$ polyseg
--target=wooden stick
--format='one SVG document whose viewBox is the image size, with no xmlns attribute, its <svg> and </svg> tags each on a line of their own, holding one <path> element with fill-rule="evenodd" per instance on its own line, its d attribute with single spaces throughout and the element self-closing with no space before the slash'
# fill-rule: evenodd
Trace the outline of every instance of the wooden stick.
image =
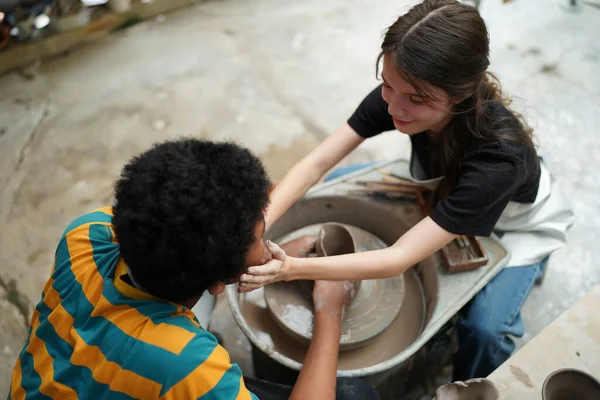
<svg viewBox="0 0 600 400">
<path fill-rule="evenodd" d="M 361 186 L 365 186 L 369 188 L 374 190 L 387 191 L 394 191 L 410 193 L 414 193 L 414 192 L 419 189 L 415 187 L 411 187 L 403 185 L 388 183 L 381 182 L 377 181 L 357 181 L 353 183 Z"/>
<path fill-rule="evenodd" d="M 427 217 L 429 214 L 428 206 L 423 196 L 422 191 L 417 189 L 415 193 L 416 193 L 417 203 L 419 204 L 423 217 Z"/>
<path fill-rule="evenodd" d="M 352 190 L 348 191 L 348 195 L 368 196 L 375 197 L 382 197 L 386 198 L 390 200 L 406 200 L 415 201 L 416 198 L 413 194 L 400 192 L 392 192 L 388 191 L 386 192 L 371 190 Z"/>
<path fill-rule="evenodd" d="M 406 179 L 397 175 L 396 175 L 389 171 L 384 169 L 377 169 L 378 172 L 384 175 L 387 179 L 392 180 L 396 183 L 405 185 L 410 186 L 421 187 L 421 185 L 408 179 Z"/>
<path fill-rule="evenodd" d="M 419 184 L 402 180 L 389 176 L 385 175 L 381 177 L 381 182 L 386 183 L 400 185 L 407 186 L 405 187 L 423 188 Z"/>
</svg>

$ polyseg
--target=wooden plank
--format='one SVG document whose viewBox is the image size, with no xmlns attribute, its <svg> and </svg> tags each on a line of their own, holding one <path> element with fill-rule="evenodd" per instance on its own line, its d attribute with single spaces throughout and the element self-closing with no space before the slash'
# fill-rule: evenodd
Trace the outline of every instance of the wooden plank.
<svg viewBox="0 0 600 400">
<path fill-rule="evenodd" d="M 13 45 L 0 52 L 0 75 L 17 68 L 28 65 L 38 60 L 61 54 L 76 47 L 103 37 L 120 27 L 128 21 L 143 20 L 152 18 L 158 15 L 166 13 L 198 3 L 192 0 L 155 0 L 147 3 L 134 2 L 131 11 L 126 14 L 119 14 L 108 12 L 101 15 L 93 15 L 89 24 L 83 27 L 77 28 L 67 32 L 55 33 L 45 38 L 35 41 Z"/>
</svg>

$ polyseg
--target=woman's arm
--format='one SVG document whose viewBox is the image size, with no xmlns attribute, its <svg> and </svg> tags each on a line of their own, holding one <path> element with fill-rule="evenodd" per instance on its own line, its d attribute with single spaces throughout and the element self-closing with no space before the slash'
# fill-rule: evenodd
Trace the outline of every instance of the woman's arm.
<svg viewBox="0 0 600 400">
<path fill-rule="evenodd" d="M 242 275 L 240 283 L 240 291 L 250 291 L 267 284 L 283 280 L 307 279 L 312 280 L 356 280 L 389 278 L 399 275 L 414 265 L 435 253 L 454 239 L 456 235 L 445 230 L 438 225 L 430 218 L 426 217 L 402 236 L 392 247 L 380 250 L 337 256 L 305 259 L 286 257 L 283 252 L 278 256 L 278 247 L 270 242 L 269 247 L 275 257 L 269 262 L 261 266 L 254 266 L 249 268 L 246 274 Z"/>
<path fill-rule="evenodd" d="M 271 203 L 265 217 L 267 230 L 276 221 L 314 185 L 321 179 L 324 174 L 358 146 L 364 139 L 355 132 L 346 122 L 315 149 L 291 169 L 282 180 L 275 187 L 270 196 Z"/>
</svg>

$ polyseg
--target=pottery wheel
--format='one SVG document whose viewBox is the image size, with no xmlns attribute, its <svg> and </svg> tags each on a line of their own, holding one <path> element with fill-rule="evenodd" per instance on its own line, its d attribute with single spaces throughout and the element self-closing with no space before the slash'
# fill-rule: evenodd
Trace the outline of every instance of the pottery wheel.
<svg viewBox="0 0 600 400">
<path fill-rule="evenodd" d="M 342 324 L 340 350 L 352 349 L 367 343 L 389 327 L 396 317 L 401 308 L 404 298 L 404 277 L 401 275 L 390 279 L 363 280 L 350 306 L 346 308 Z M 305 281 L 277 282 L 264 288 L 265 299 L 270 314 L 282 329 L 289 335 L 295 339 L 305 343 L 309 342 L 312 336 L 313 318 L 313 307 L 312 300 L 305 294 Z M 388 247 L 385 243 L 371 233 L 351 225 L 344 225 L 352 234 L 355 239 L 358 252 L 374 250 Z M 284 243 L 304 235 L 317 235 L 323 223 L 302 228 L 276 239 L 276 243 Z"/>
</svg>

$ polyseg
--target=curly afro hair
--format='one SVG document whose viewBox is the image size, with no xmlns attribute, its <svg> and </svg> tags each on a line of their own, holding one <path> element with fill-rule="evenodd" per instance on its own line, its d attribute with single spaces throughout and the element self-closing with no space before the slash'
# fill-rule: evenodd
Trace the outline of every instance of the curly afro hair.
<svg viewBox="0 0 600 400">
<path fill-rule="evenodd" d="M 246 269 L 245 260 L 253 242 L 256 224 L 261 220 L 268 201 L 268 191 L 271 184 L 260 161 L 247 150 L 232 143 L 219 143 L 194 139 L 181 139 L 156 145 L 150 150 L 134 158 L 124 168 L 115 188 L 115 196 L 113 225 L 120 245 L 121 255 L 139 284 L 152 295 L 177 303 L 199 296 L 213 284 L 220 281 L 226 282 L 239 276 Z"/>
</svg>

